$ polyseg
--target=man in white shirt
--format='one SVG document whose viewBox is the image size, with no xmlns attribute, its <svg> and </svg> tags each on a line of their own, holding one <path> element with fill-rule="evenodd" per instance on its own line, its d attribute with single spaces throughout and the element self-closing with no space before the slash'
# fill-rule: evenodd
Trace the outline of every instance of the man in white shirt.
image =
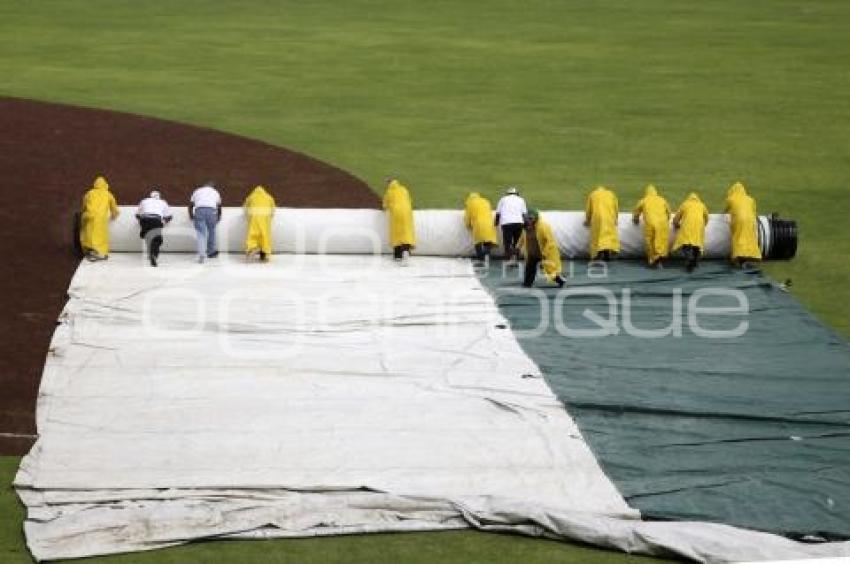
<svg viewBox="0 0 850 564">
<path fill-rule="evenodd" d="M 197 243 L 198 261 L 202 263 L 208 258 L 214 258 L 219 254 L 216 244 L 216 226 L 221 217 L 222 204 L 220 195 L 211 181 L 193 191 L 188 208 L 189 216 L 193 220 L 197 235 Z"/>
<path fill-rule="evenodd" d="M 515 265 L 518 255 L 517 244 L 522 233 L 524 222 L 524 217 L 527 213 L 526 201 L 520 196 L 516 187 L 509 187 L 505 195 L 499 200 L 496 211 L 494 224 L 501 227 L 505 258 L 510 265 Z"/>
<path fill-rule="evenodd" d="M 139 204 L 136 215 L 140 225 L 140 236 L 145 242 L 147 253 L 151 266 L 156 267 L 160 249 L 163 242 L 162 231 L 165 224 L 171 221 L 172 217 L 168 204 L 161 196 L 159 191 L 153 190 L 148 197 L 142 200 Z"/>
</svg>

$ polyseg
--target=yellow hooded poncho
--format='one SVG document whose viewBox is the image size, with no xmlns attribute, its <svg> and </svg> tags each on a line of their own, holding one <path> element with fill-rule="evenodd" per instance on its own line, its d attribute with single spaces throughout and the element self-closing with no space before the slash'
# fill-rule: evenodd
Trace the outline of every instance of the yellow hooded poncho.
<svg viewBox="0 0 850 564">
<path fill-rule="evenodd" d="M 489 201 L 475 192 L 469 194 L 465 202 L 464 222 L 467 228 L 471 229 L 474 244 L 487 243 L 497 244 L 497 238 L 496 231 L 493 220 L 493 211 Z"/>
<path fill-rule="evenodd" d="M 669 227 L 671 211 L 666 200 L 660 196 L 653 185 L 648 185 L 645 191 L 645 196 L 638 203 L 633 212 L 633 219 L 637 222 L 642 214 L 644 221 L 644 237 L 647 260 L 651 264 L 668 255 L 669 239 Z"/>
<path fill-rule="evenodd" d="M 248 222 L 245 243 L 246 254 L 258 251 L 265 253 L 270 258 L 272 251 L 272 240 L 271 225 L 276 206 L 275 201 L 263 186 L 256 186 L 244 201 L 243 208 Z"/>
<path fill-rule="evenodd" d="M 535 226 L 535 232 L 542 256 L 541 264 L 545 275 L 549 281 L 554 281 L 555 277 L 561 274 L 562 266 L 560 252 L 551 226 L 538 216 Z M 523 230 L 518 243 L 518 247 L 527 259 L 528 253 L 525 228 Z"/>
<path fill-rule="evenodd" d="M 95 179 L 94 186 L 85 193 L 82 203 L 80 241 L 82 248 L 84 252 L 93 251 L 102 256 L 107 256 L 109 252 L 109 220 L 118 217 L 119 210 L 114 196 L 110 193 L 108 182 L 100 176 Z"/>
<path fill-rule="evenodd" d="M 617 224 L 619 210 L 618 201 L 614 193 L 606 188 L 599 186 L 588 195 L 586 203 L 586 223 L 590 225 L 591 230 L 590 243 L 590 259 L 595 258 L 599 252 L 604 250 L 619 252 L 620 248 Z"/>
<path fill-rule="evenodd" d="M 681 205 L 677 211 L 673 221 L 678 228 L 673 250 L 677 250 L 686 245 L 698 247 L 702 251 L 704 247 L 704 242 L 705 228 L 708 221 L 708 210 L 697 194 L 692 192 Z"/>
<path fill-rule="evenodd" d="M 383 199 L 383 208 L 388 215 L 390 245 L 394 247 L 402 245 L 415 245 L 415 237 L 412 204 L 410 196 L 406 187 L 396 180 L 392 180 L 389 184 Z"/>
<path fill-rule="evenodd" d="M 727 192 L 725 211 L 730 217 L 731 245 L 731 260 L 740 259 L 761 260 L 761 251 L 758 243 L 757 226 L 757 213 L 755 200 L 748 195 L 742 183 L 735 183 Z"/>
</svg>

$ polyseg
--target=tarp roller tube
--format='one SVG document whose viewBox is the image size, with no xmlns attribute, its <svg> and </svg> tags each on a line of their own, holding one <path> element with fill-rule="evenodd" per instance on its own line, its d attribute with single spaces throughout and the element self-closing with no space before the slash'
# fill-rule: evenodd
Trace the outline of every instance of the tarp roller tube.
<svg viewBox="0 0 850 564">
<path fill-rule="evenodd" d="M 273 253 L 331 254 L 385 254 L 391 251 L 387 238 L 387 221 L 385 212 L 372 209 L 336 209 L 278 208 L 273 218 Z M 417 243 L 414 254 L 441 257 L 468 256 L 473 253 L 473 241 L 463 222 L 463 212 L 458 210 L 416 210 L 414 214 Z M 583 225 L 584 213 L 577 211 L 544 211 L 540 214 L 553 227 L 563 258 L 587 259 L 590 230 Z M 792 258 L 796 252 L 797 240 L 796 223 L 771 216 L 759 216 L 757 228 L 763 258 Z M 140 252 L 143 248 L 135 215 L 136 207 L 121 205 L 121 214 L 110 226 L 111 251 L 116 252 Z M 243 249 L 246 224 L 243 209 L 236 207 L 225 207 L 217 233 L 220 251 L 240 253 Z M 164 252 L 194 252 L 196 248 L 195 232 L 186 208 L 173 209 L 174 218 L 165 230 Z M 730 256 L 729 218 L 724 214 L 711 214 L 707 223 L 704 254 L 705 258 L 724 259 Z M 620 213 L 618 221 L 622 258 L 644 258 L 643 225 L 633 225 L 631 214 Z M 674 240 L 675 230 L 671 228 L 670 243 Z"/>
</svg>

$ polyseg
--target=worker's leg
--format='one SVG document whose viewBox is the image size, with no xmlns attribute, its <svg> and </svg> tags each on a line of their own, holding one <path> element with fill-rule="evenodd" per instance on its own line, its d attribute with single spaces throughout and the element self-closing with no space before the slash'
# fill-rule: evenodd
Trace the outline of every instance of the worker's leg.
<svg viewBox="0 0 850 564">
<path fill-rule="evenodd" d="M 475 261 L 483 261 L 484 257 L 484 243 L 475 243 L 474 247 L 475 257 Z"/>
<path fill-rule="evenodd" d="M 206 251 L 208 257 L 214 257 L 218 254 L 216 237 L 217 215 L 217 211 L 215 210 L 209 209 L 207 215 L 207 226 L 208 234 Z"/>
<path fill-rule="evenodd" d="M 526 259 L 525 266 L 525 271 L 524 276 L 523 287 L 530 287 L 533 285 L 536 275 L 540 259 Z"/>
<path fill-rule="evenodd" d="M 163 244 L 162 230 L 160 229 L 155 230 L 155 234 L 152 238 L 151 242 L 150 255 L 154 262 L 158 259 L 160 252 L 161 245 Z"/>
<path fill-rule="evenodd" d="M 686 268 L 688 272 L 692 272 L 697 266 L 699 254 L 699 248 L 695 246 L 691 245 L 687 245 L 684 247 L 686 258 Z"/>
<path fill-rule="evenodd" d="M 509 224 L 502 226 L 502 230 L 504 250 L 506 260 L 511 261 L 517 257 L 517 253 L 516 246 L 520 237 L 522 228 L 522 224 Z"/>
<path fill-rule="evenodd" d="M 195 210 L 193 221 L 197 236 L 197 253 L 199 261 L 203 262 L 206 257 L 206 253 L 208 233 L 206 220 L 203 218 L 201 212 L 204 210 Z"/>
<path fill-rule="evenodd" d="M 511 232 L 511 228 L 507 225 L 503 225 L 501 228 L 502 233 L 502 237 L 504 256 L 504 260 L 510 260 L 512 255 Z"/>
</svg>

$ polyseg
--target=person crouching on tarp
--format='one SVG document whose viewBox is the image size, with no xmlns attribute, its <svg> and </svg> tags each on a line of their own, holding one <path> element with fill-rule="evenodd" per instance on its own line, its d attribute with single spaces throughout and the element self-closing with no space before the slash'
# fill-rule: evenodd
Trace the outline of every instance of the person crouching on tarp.
<svg viewBox="0 0 850 564">
<path fill-rule="evenodd" d="M 603 186 L 599 186 L 588 195 L 586 202 L 586 212 L 584 225 L 591 228 L 590 241 L 590 259 L 607 261 L 611 259 L 613 254 L 619 253 L 620 247 L 617 224 L 619 211 L 617 198 L 613 192 Z"/>
<path fill-rule="evenodd" d="M 383 200 L 383 209 L 387 212 L 390 244 L 392 246 L 394 259 L 404 266 L 409 264 L 410 251 L 415 245 L 415 231 L 411 197 L 407 188 L 394 178 L 386 178 L 388 185 Z"/>
<path fill-rule="evenodd" d="M 708 209 L 696 193 L 692 191 L 681 205 L 674 216 L 673 225 L 678 231 L 676 237 L 673 250 L 681 252 L 685 256 L 687 272 L 691 272 L 697 267 L 699 258 L 703 251 L 704 246 L 705 230 L 708 220 Z"/>
<path fill-rule="evenodd" d="M 638 226 L 642 215 L 644 223 L 644 238 L 646 255 L 649 266 L 653 268 L 662 267 L 662 260 L 668 256 L 669 238 L 669 228 L 671 211 L 666 200 L 660 196 L 653 185 L 648 185 L 645 190 L 645 195 L 638 203 L 633 212 L 633 223 Z"/>
<path fill-rule="evenodd" d="M 497 237 L 493 219 L 493 211 L 489 201 L 476 192 L 471 192 L 465 202 L 464 221 L 466 228 L 471 230 L 475 251 L 475 257 L 479 264 L 484 266 L 488 264 L 491 250 L 497 243 Z"/>
<path fill-rule="evenodd" d="M 537 210 L 531 209 L 524 215 L 524 228 L 519 241 L 519 247 L 525 259 L 525 270 L 523 287 L 531 287 L 536 277 L 538 266 L 542 266 L 545 276 L 560 287 L 564 286 L 564 280 L 561 274 L 562 267 L 559 249 L 552 229 L 547 222 L 541 219 Z"/>
<path fill-rule="evenodd" d="M 203 263 L 206 258 L 216 258 L 219 253 L 216 242 L 216 227 L 222 216 L 222 203 L 220 194 L 212 182 L 208 182 L 197 188 L 190 197 L 190 203 L 188 207 L 188 213 L 193 222 L 196 231 L 198 262 Z"/>
<path fill-rule="evenodd" d="M 117 218 L 120 213 L 115 199 L 109 190 L 109 186 L 104 177 L 98 176 L 94 182 L 93 187 L 88 190 L 83 197 L 81 214 L 80 245 L 87 259 L 92 261 L 108 259 L 109 251 L 109 221 Z"/>
<path fill-rule="evenodd" d="M 731 238 L 731 261 L 742 267 L 749 261 L 759 261 L 762 257 L 758 242 L 757 227 L 757 210 L 755 200 L 748 195 L 743 184 L 737 182 L 728 190 L 725 206 L 725 213 L 729 213 Z"/>
<path fill-rule="evenodd" d="M 136 217 L 140 225 L 140 238 L 144 239 L 147 255 L 151 265 L 156 268 L 161 246 L 163 242 L 162 229 L 173 218 L 169 207 L 159 191 L 153 189 L 148 197 L 141 200 L 137 208 Z"/>
<path fill-rule="evenodd" d="M 267 262 L 270 258 L 272 251 L 272 220 L 276 207 L 276 202 L 263 186 L 256 186 L 243 202 L 243 208 L 248 225 L 246 234 L 245 251 L 248 259 L 258 256 L 260 261 Z"/>
<path fill-rule="evenodd" d="M 517 245 L 523 229 L 524 217 L 528 210 L 526 202 L 519 194 L 518 188 L 510 186 L 497 204 L 494 225 L 498 225 L 501 231 L 504 250 L 504 257 L 508 265 L 513 267 L 517 265 Z"/>
</svg>

